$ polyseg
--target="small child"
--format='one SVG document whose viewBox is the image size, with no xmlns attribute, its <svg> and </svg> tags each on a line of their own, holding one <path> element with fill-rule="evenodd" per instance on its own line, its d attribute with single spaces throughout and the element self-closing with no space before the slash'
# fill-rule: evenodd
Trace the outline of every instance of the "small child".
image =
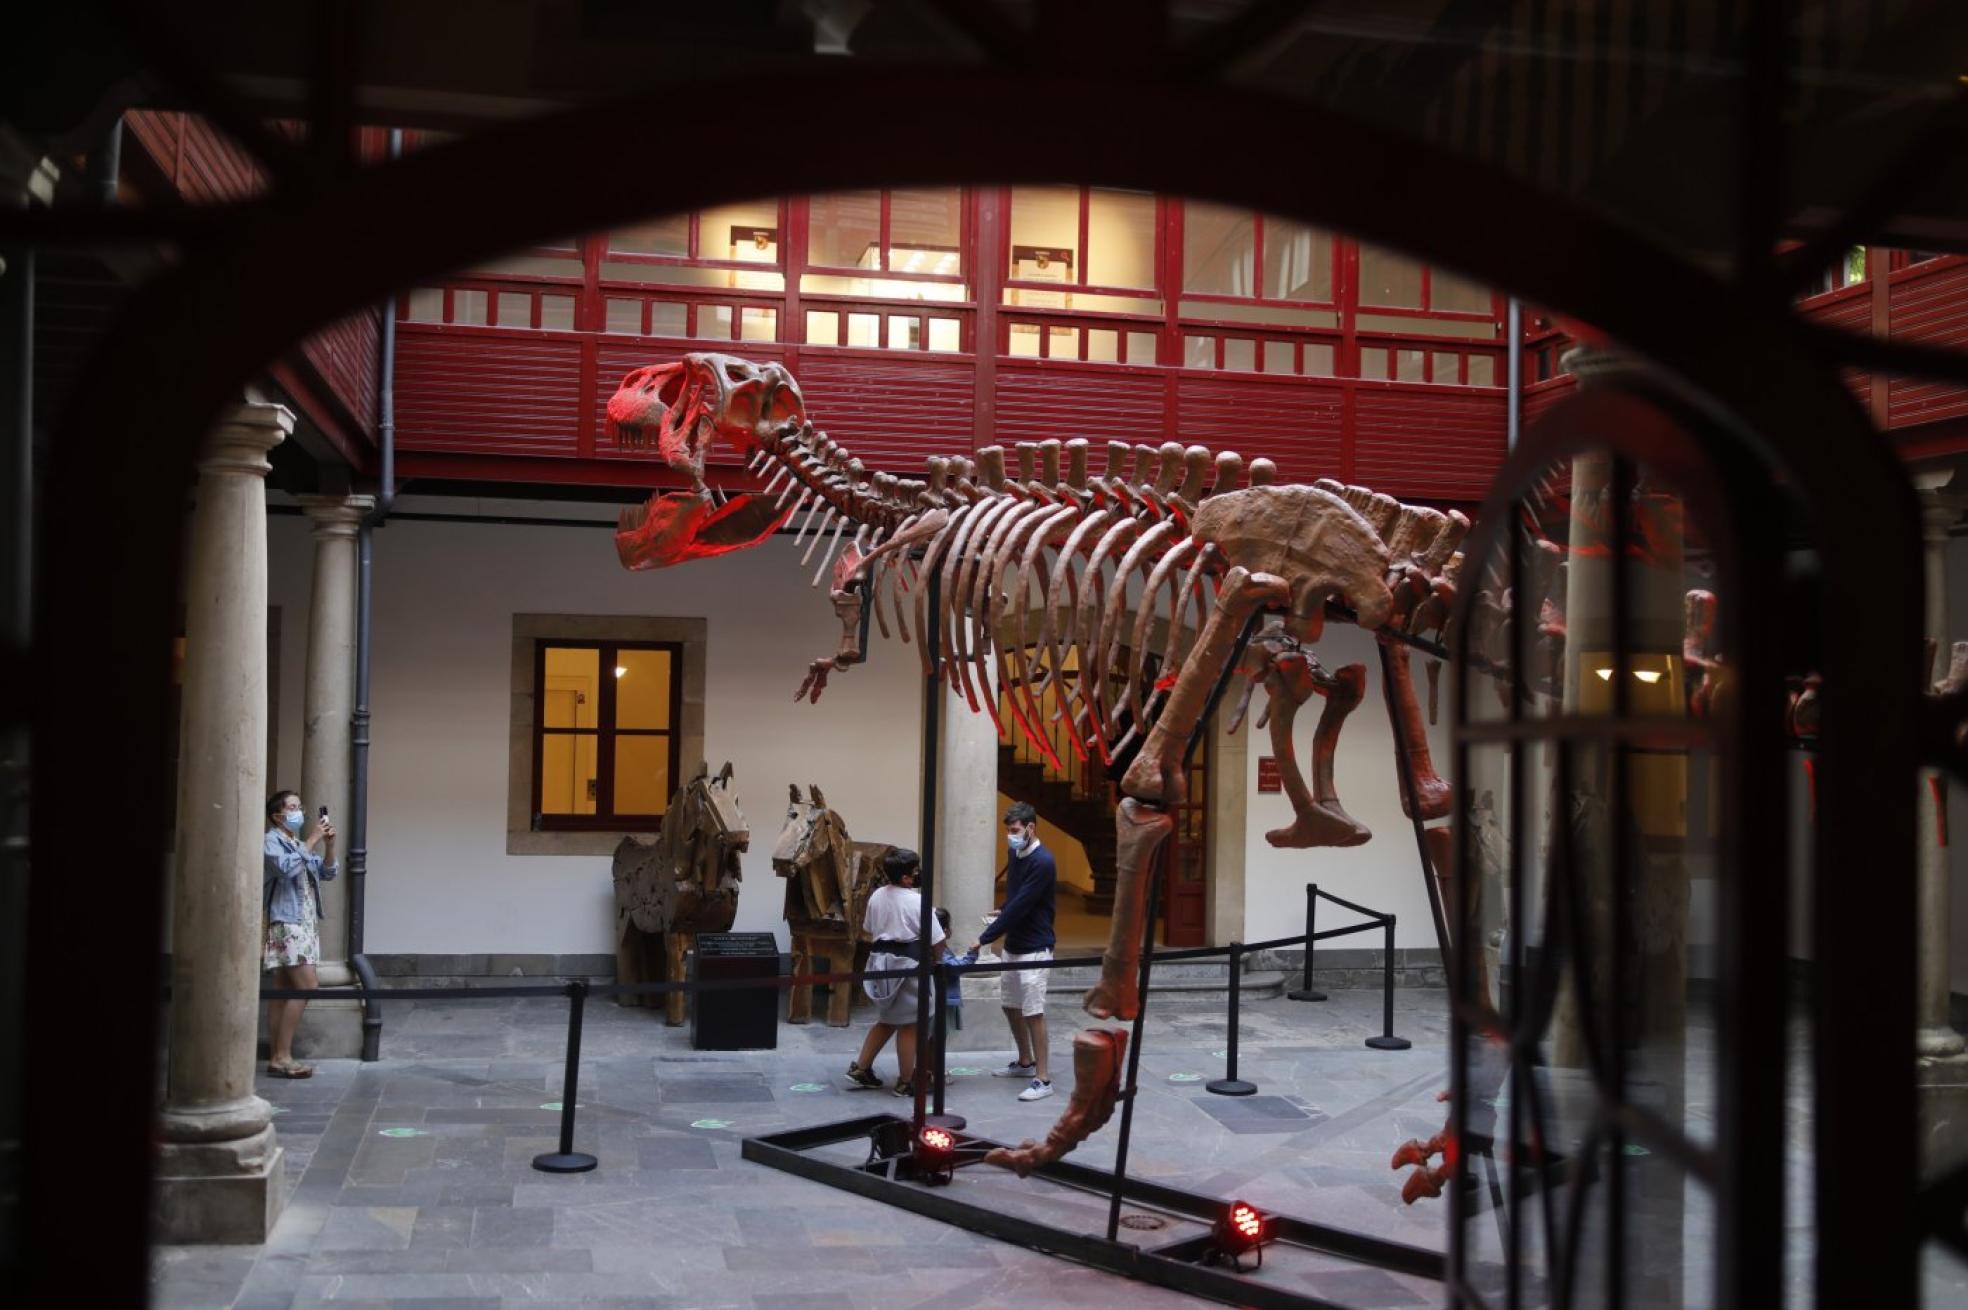
<svg viewBox="0 0 1968 1310">
<path fill-rule="evenodd" d="M 948 979 L 944 997 L 948 1018 L 948 1026 L 954 1030 L 962 1030 L 962 995 L 960 977 L 953 972 Z M 944 963 L 954 966 L 974 964 L 979 953 L 975 946 L 961 955 L 945 954 Z M 934 911 L 938 921 L 943 927 L 947 941 L 952 919 L 948 909 L 939 907 Z"/>
</svg>

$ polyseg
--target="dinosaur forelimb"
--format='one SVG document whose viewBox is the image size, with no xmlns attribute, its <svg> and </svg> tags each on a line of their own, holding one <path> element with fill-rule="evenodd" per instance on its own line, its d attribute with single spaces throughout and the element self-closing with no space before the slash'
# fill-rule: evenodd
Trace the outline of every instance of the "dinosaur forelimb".
<svg viewBox="0 0 1968 1310">
<path fill-rule="evenodd" d="M 1329 676 L 1308 656 L 1294 648 L 1275 660 L 1265 680 L 1269 697 L 1267 712 L 1273 754 L 1280 760 L 1280 778 L 1296 815 L 1292 825 L 1266 833 L 1267 843 L 1282 848 L 1359 845 L 1370 839 L 1371 831 L 1349 815 L 1339 803 L 1333 778 L 1338 739 L 1344 721 L 1363 699 L 1365 667 L 1355 663 Z M 1295 754 L 1294 727 L 1297 710 L 1316 689 L 1326 700 L 1315 735 L 1313 753 L 1314 786 L 1308 789 Z"/>
<path fill-rule="evenodd" d="M 1069 1104 L 1042 1142 L 1027 1139 L 1017 1148 L 996 1147 L 984 1157 L 986 1163 L 1011 1168 L 1023 1178 L 1038 1168 L 1056 1161 L 1103 1126 L 1110 1119 L 1120 1093 L 1129 1033 L 1120 1029 L 1092 1029 L 1078 1033 L 1073 1042 L 1074 1085 Z"/>
</svg>

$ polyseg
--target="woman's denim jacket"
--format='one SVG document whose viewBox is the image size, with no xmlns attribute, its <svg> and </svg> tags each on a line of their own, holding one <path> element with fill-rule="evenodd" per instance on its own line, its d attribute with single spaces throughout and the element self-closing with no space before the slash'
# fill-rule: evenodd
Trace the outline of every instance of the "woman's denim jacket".
<svg viewBox="0 0 1968 1310">
<path fill-rule="evenodd" d="M 299 923 L 306 921 L 307 901 L 312 899 L 315 919 L 324 917 L 317 883 L 335 879 L 339 871 L 337 863 L 325 862 L 296 839 L 277 829 L 268 829 L 265 834 L 264 851 L 263 892 L 267 921 Z"/>
</svg>

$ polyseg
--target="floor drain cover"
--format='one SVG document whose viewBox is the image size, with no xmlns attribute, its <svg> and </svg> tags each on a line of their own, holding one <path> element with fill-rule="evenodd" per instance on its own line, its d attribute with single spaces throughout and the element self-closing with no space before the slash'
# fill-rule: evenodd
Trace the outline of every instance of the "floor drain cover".
<svg viewBox="0 0 1968 1310">
<path fill-rule="evenodd" d="M 1149 1214 L 1135 1213 L 1125 1215 L 1119 1220 L 1120 1226 L 1136 1231 L 1153 1231 L 1165 1228 L 1168 1222 L 1162 1217 Z"/>
</svg>

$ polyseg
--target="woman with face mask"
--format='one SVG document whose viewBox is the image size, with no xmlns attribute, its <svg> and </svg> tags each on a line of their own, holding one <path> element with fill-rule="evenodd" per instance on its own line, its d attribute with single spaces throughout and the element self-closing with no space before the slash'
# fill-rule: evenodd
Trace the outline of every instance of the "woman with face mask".
<svg viewBox="0 0 1968 1310">
<path fill-rule="evenodd" d="M 316 967 L 320 954 L 318 920 L 323 916 L 318 883 L 335 878 L 339 870 L 333 858 L 335 830 L 325 814 L 303 835 L 307 817 L 299 795 L 283 789 L 268 798 L 263 880 L 266 921 L 264 968 L 275 971 L 277 987 L 312 990 L 317 986 Z M 284 1078 L 309 1078 L 314 1067 L 294 1060 L 291 1047 L 306 1002 L 302 1000 L 269 1001 L 269 1075 Z"/>
</svg>

